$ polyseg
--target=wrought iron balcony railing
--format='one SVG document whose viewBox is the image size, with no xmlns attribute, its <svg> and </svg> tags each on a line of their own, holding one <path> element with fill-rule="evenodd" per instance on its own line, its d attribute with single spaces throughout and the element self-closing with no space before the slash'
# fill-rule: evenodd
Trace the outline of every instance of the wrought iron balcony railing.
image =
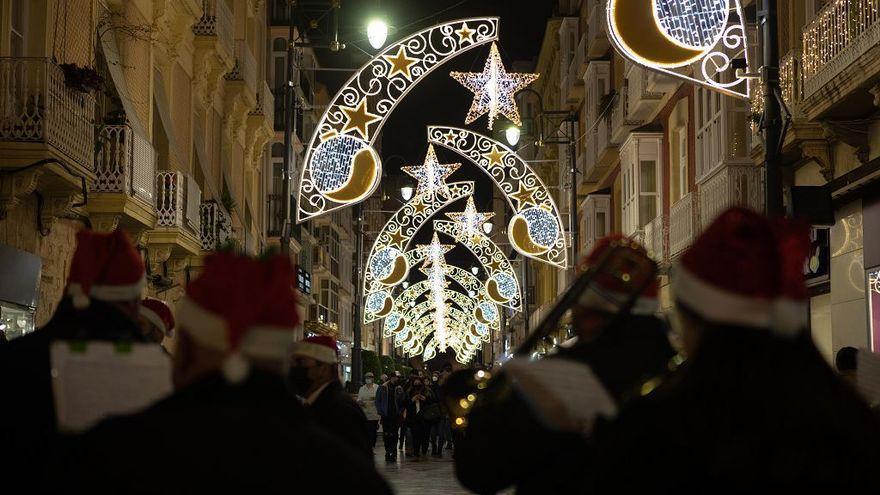
<svg viewBox="0 0 880 495">
<path fill-rule="evenodd" d="M 250 93 L 257 94 L 257 77 L 256 62 L 253 53 L 245 40 L 236 39 L 234 47 L 235 63 L 232 69 L 224 76 L 227 81 L 243 81 Z"/>
<path fill-rule="evenodd" d="M 231 11 L 227 5 L 225 0 L 202 0 L 203 15 L 196 24 L 193 25 L 192 30 L 198 36 L 216 36 L 227 53 L 232 53 L 233 47 L 233 16 Z"/>
<path fill-rule="evenodd" d="M 232 235 L 232 221 L 230 216 L 223 206 L 214 200 L 208 200 L 200 204 L 200 220 L 201 224 L 200 241 L 202 249 L 206 251 L 213 251 L 225 245 L 230 239 Z"/>
<path fill-rule="evenodd" d="M 156 195 L 157 225 L 161 227 L 169 227 L 186 228 L 194 235 L 200 232 L 200 213 L 201 191 L 194 179 L 179 171 L 158 171 L 156 175 Z"/>
<path fill-rule="evenodd" d="M 62 69 L 48 58 L 0 57 L 0 141 L 43 143 L 52 147 L 77 165 L 87 170 L 92 170 L 95 148 L 94 112 L 95 102 L 93 95 L 68 88 Z"/>
<path fill-rule="evenodd" d="M 98 128 L 95 158 L 95 168 L 96 178 L 93 189 L 97 192 L 122 193 L 135 197 L 149 204 L 153 204 L 155 182 L 156 154 L 150 142 L 127 125 L 106 125 Z"/>
</svg>

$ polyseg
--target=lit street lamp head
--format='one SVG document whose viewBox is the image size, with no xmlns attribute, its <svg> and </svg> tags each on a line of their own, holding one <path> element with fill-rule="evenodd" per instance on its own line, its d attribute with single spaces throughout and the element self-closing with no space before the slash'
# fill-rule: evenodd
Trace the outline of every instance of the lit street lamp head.
<svg viewBox="0 0 880 495">
<path fill-rule="evenodd" d="M 516 146 L 519 141 L 521 133 L 520 128 L 514 125 L 511 125 L 506 129 L 505 134 L 507 142 L 512 146 Z"/>
<path fill-rule="evenodd" d="M 375 49 L 379 49 L 384 45 L 387 38 L 388 30 L 387 24 L 382 19 L 372 19 L 367 25 L 367 34 L 370 45 Z"/>
</svg>

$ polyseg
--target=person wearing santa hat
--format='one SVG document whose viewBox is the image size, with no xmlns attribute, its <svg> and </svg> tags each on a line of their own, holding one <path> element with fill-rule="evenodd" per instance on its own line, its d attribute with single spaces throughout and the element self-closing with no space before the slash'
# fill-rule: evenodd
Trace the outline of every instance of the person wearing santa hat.
<svg viewBox="0 0 880 495">
<path fill-rule="evenodd" d="M 118 230 L 110 233 L 99 233 L 84 228 L 76 234 L 76 244 L 64 293 L 50 321 L 35 332 L 0 346 L 0 376 L 15 377 L 4 384 L 3 401 L 16 406 L 0 408 L 0 463 L 9 477 L 20 477 L 29 481 L 46 479 L 44 471 L 53 445 L 57 443 L 55 410 L 50 371 L 50 345 L 55 340 L 91 340 L 137 342 L 148 341 L 137 324 L 139 302 L 146 284 L 143 260 L 126 233 Z"/>
<path fill-rule="evenodd" d="M 580 467 L 571 463 L 583 446 L 580 432 L 562 431 L 545 423 L 546 412 L 536 409 L 536 405 L 571 402 L 578 399 L 573 395 L 560 397 L 553 394 L 537 396 L 519 387 L 507 364 L 489 385 L 498 389 L 508 386 L 518 390 L 501 401 L 487 401 L 469 411 L 467 429 L 456 446 L 456 474 L 464 486 L 477 493 L 493 493 L 514 485 L 519 493 L 568 493 L 576 490 L 567 474 L 580 473 Z M 655 277 L 638 296 L 628 314 L 617 315 L 621 302 L 627 299 L 627 290 L 618 279 L 599 270 L 593 277 L 573 309 L 572 326 L 577 336 L 554 354 L 523 366 L 537 369 L 546 364 L 565 364 L 566 374 L 553 380 L 561 383 L 583 373 L 594 375 L 614 400 L 622 401 L 647 378 L 663 373 L 674 352 L 669 342 L 665 323 L 656 316 L 659 306 L 657 301 L 658 285 Z M 581 271 L 599 263 L 615 248 L 626 249 L 630 255 L 643 259 L 647 266 L 657 267 L 642 247 L 625 236 L 614 234 L 599 240 L 579 265 Z"/>
<path fill-rule="evenodd" d="M 344 443 L 317 427 L 286 387 L 284 379 L 285 356 L 299 318 L 296 310 L 295 275 L 288 258 L 280 256 L 259 260 L 223 251 L 207 255 L 202 273 L 186 287 L 186 296 L 177 303 L 177 348 L 173 357 L 175 394 L 137 414 L 105 420 L 85 435 L 73 453 L 66 487 L 96 493 L 286 493 L 292 490 L 303 493 L 321 493 L 333 490 L 349 493 L 391 493 L 369 461 Z M 163 459 L 159 469 L 149 469 L 158 459 Z"/>
<path fill-rule="evenodd" d="M 643 390 L 645 395 L 625 405 L 613 421 L 600 421 L 592 436 L 592 452 L 582 461 L 590 475 L 588 491 L 631 493 L 647 490 L 653 493 L 750 493 L 768 491 L 849 493 L 874 486 L 880 458 L 880 426 L 865 403 L 838 378 L 816 349 L 807 330 L 808 294 L 802 270 L 810 244 L 806 226 L 792 221 L 770 219 L 744 208 L 733 208 L 722 213 L 681 257 L 671 276 L 676 312 L 675 325 L 680 333 L 688 360 L 656 388 Z"/>
<path fill-rule="evenodd" d="M 372 463 L 373 454 L 367 431 L 367 419 L 362 409 L 349 394 L 345 392 L 339 380 L 338 367 L 338 348 L 336 340 L 331 337 L 319 335 L 310 337 L 292 344 L 290 351 L 290 367 L 288 373 L 288 383 L 296 394 L 300 397 L 318 424 L 344 441 Z"/>
<path fill-rule="evenodd" d="M 175 325 L 175 320 L 170 307 L 163 301 L 153 298 L 146 298 L 141 301 L 140 316 L 140 324 L 143 332 L 152 341 L 158 343 L 162 343 L 164 339 L 172 336 Z"/>
</svg>

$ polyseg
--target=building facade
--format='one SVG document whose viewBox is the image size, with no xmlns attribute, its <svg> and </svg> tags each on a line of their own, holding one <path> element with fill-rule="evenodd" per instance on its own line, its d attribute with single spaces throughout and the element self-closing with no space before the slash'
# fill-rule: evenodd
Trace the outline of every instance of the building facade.
<svg viewBox="0 0 880 495">
<path fill-rule="evenodd" d="M 273 131 L 273 96 L 265 82 L 267 60 L 265 4 L 255 0 L 36 0 L 3 0 L 0 4 L 0 76 L 4 86 L 0 112 L 0 244 L 40 257 L 39 298 L 34 308 L 37 327 L 47 322 L 61 297 L 74 245 L 74 233 L 85 226 L 104 231 L 123 228 L 136 241 L 148 267 L 148 294 L 174 303 L 181 297 L 186 283 L 197 273 L 205 253 L 227 244 L 254 255 L 265 248 L 264 151 Z"/>
<path fill-rule="evenodd" d="M 638 238 L 661 266 L 661 302 L 664 309 L 672 307 L 667 276 L 680 255 L 720 211 L 735 204 L 763 210 L 763 146 L 758 131 L 762 93 L 756 87 L 752 101 L 736 99 L 634 65 L 615 52 L 607 37 L 603 0 L 561 0 L 555 17 L 549 20 L 535 71 L 542 74 L 535 86 L 546 110 L 568 110 L 578 116 L 574 150 L 577 174 L 578 216 L 577 253 L 586 254 L 598 238 L 615 231 Z M 792 118 L 783 146 L 785 186 L 824 186 L 833 198 L 835 225 L 813 228 L 814 252 L 805 270 L 811 286 L 810 316 L 812 337 L 829 361 L 840 346 L 872 347 L 880 335 L 880 238 L 872 227 L 880 226 L 880 202 L 876 178 L 880 177 L 880 130 L 876 118 L 880 97 L 880 5 L 877 0 L 809 0 L 805 2 L 779 2 L 779 20 L 782 94 Z M 569 182 L 570 146 L 544 144 L 528 154 L 544 168 L 562 188 L 556 199 L 565 220 L 572 189 Z M 569 279 L 561 272 L 533 263 L 536 299 L 531 316 L 533 327 L 552 306 Z M 539 120 L 536 97 L 521 92 L 520 107 L 527 120 Z M 753 70 L 761 65 L 757 27 L 751 35 Z M 747 19 L 756 19 L 755 1 L 743 1 Z M 544 140 L 555 130 L 544 128 Z"/>
</svg>

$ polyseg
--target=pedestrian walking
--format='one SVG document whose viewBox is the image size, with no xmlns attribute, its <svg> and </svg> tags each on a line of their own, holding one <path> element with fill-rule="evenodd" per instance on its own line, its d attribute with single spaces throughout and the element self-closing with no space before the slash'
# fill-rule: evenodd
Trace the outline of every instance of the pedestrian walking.
<svg viewBox="0 0 880 495">
<path fill-rule="evenodd" d="M 358 403 L 363 410 L 367 420 L 367 426 L 368 440 L 371 452 L 374 450 L 377 438 L 377 432 L 379 424 L 379 415 L 376 409 L 376 398 L 378 390 L 378 386 L 374 383 L 374 374 L 368 371 L 365 376 L 365 384 L 361 386 L 358 392 Z"/>
<path fill-rule="evenodd" d="M 479 401 L 467 415 L 467 427 L 456 436 L 454 459 L 458 478 L 465 487 L 479 493 L 494 493 L 514 485 L 518 493 L 568 493 L 579 490 L 583 468 L 578 453 L 586 452 L 583 425 L 592 423 L 595 415 L 583 406 L 607 406 L 592 387 L 595 380 L 601 394 L 610 396 L 609 404 L 622 401 L 645 380 L 664 372 L 674 353 L 668 340 L 666 325 L 653 314 L 658 310 L 658 283 L 655 279 L 640 293 L 628 314 L 618 315 L 620 301 L 626 300 L 626 292 L 618 278 L 599 272 L 573 307 L 573 327 L 578 337 L 576 344 L 544 359 L 532 362 L 509 361 L 481 393 L 487 399 Z M 619 235 L 611 235 L 600 240 L 581 264 L 584 269 L 600 262 L 615 248 L 623 249 L 648 265 L 653 264 L 642 247 Z M 517 373 L 528 375 L 526 380 L 519 379 Z M 540 386 L 526 388 L 530 382 Z"/>
<path fill-rule="evenodd" d="M 387 494 L 390 490 L 366 459 L 345 443 L 317 427 L 287 389 L 283 379 L 283 363 L 290 337 L 298 321 L 294 288 L 295 277 L 288 259 L 280 256 L 263 262 L 226 252 L 207 255 L 201 275 L 187 286 L 185 298 L 178 303 L 178 351 L 173 354 L 175 393 L 140 413 L 106 420 L 84 436 L 74 450 L 61 486 L 74 493 L 132 493 L 151 494 L 184 493 L 317 493 L 327 491 L 327 480 L 332 478 L 334 490 Z"/>
<path fill-rule="evenodd" d="M 412 382 L 406 407 L 406 424 L 412 435 L 412 457 L 417 460 L 427 455 L 429 436 L 431 423 L 434 418 L 430 415 L 437 405 L 434 396 L 428 387 L 424 384 L 422 379 L 416 376 Z"/>
<path fill-rule="evenodd" d="M 880 427 L 865 402 L 836 375 L 820 355 L 806 329 L 808 294 L 802 269 L 810 245 L 806 227 L 783 221 L 772 221 L 747 209 L 735 208 L 722 213 L 684 253 L 672 279 L 677 325 L 689 360 L 657 388 L 623 407 L 615 419 L 598 423 L 592 439 L 592 455 L 581 460 L 592 476 L 590 489 L 596 492 L 634 493 L 646 490 L 656 493 L 742 493 L 772 490 L 781 493 L 813 492 L 852 493 L 874 485 L 880 456 Z"/>
<path fill-rule="evenodd" d="M 336 340 L 327 336 L 314 336 L 295 343 L 291 346 L 289 377 L 290 383 L 318 424 L 344 441 L 363 454 L 372 462 L 372 450 L 369 445 L 367 429 L 367 418 L 362 410 L 348 393 L 344 390 L 339 378 L 338 367 L 338 346 Z"/>
<path fill-rule="evenodd" d="M 148 340 L 137 323 L 140 298 L 146 285 L 144 263 L 128 236 L 121 229 L 110 233 L 97 233 L 90 230 L 80 230 L 76 236 L 76 245 L 64 294 L 50 321 L 37 331 L 12 341 L 0 344 L 0 376 L 9 377 L 3 388 L 4 403 L 12 406 L 0 408 L 0 463 L 4 468 L 4 484 L 11 486 L 29 486 L 37 492 L 41 488 L 35 484 L 48 479 L 47 471 L 49 458 L 59 447 L 55 401 L 52 387 L 50 346 L 55 341 L 73 341 L 144 342 Z M 17 479 L 28 484 L 19 485 Z"/>
<path fill-rule="evenodd" d="M 383 434 L 383 442 L 385 450 L 385 460 L 389 462 L 397 461 L 397 448 L 401 414 L 405 405 L 404 389 L 400 384 L 400 373 L 395 371 L 377 390 L 375 403 L 377 411 L 381 419 Z"/>
</svg>

